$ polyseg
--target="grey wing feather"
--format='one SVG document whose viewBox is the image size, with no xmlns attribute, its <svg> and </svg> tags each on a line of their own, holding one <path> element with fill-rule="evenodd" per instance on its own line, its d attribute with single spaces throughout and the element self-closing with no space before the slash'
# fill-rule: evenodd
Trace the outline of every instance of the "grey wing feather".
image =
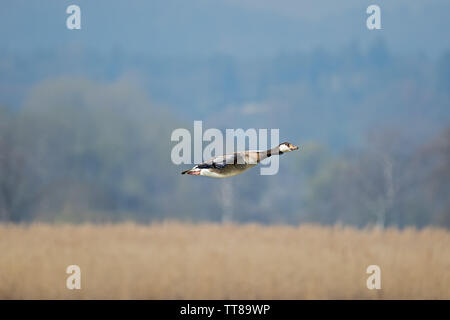
<svg viewBox="0 0 450 320">
<path fill-rule="evenodd" d="M 227 165 L 236 163 L 236 159 L 237 159 L 236 153 L 232 154 L 224 155 L 213 158 L 198 165 L 196 166 L 201 169 L 211 168 L 218 169 L 222 169 L 226 167 Z"/>
</svg>

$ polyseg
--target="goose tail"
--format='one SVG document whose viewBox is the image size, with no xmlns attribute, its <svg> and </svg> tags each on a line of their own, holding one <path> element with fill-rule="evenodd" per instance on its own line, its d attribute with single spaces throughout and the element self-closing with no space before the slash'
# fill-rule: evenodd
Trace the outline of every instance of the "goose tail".
<svg viewBox="0 0 450 320">
<path fill-rule="evenodd" d="M 196 175 L 200 175 L 200 171 L 201 171 L 196 165 L 195 167 L 188 170 L 186 170 L 180 173 L 182 174 L 185 175 L 183 174 Z"/>
</svg>

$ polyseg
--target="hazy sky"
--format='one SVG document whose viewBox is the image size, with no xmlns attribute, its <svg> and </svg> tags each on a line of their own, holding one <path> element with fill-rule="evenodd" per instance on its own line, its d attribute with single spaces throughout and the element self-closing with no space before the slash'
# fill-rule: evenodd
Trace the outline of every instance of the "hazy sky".
<svg viewBox="0 0 450 320">
<path fill-rule="evenodd" d="M 310 1 L 284 0 L 279 1 L 263 0 L 224 0 L 214 1 L 202 0 L 134 1 L 116 0 L 77 1 L 47 0 L 38 1 L 8 0 L 3 2 L 0 14 L 0 49 L 13 51 L 20 50 L 73 48 L 85 47 L 101 51 L 115 49 L 159 55 L 207 55 L 215 53 L 255 57 L 311 49 L 318 47 L 333 50 L 354 41 L 369 43 L 376 37 L 384 38 L 393 52 L 402 53 L 419 52 L 435 56 L 450 48 L 450 37 L 443 36 L 450 30 L 448 15 L 450 11 L 450 1 L 442 0 L 395 1 L 335 0 Z M 67 16 L 66 7 L 71 4 L 80 5 L 82 13 L 82 30 L 67 30 L 65 24 Z M 371 4 L 378 4 L 381 8 L 382 30 L 370 31 L 366 28 L 366 8 Z"/>
</svg>

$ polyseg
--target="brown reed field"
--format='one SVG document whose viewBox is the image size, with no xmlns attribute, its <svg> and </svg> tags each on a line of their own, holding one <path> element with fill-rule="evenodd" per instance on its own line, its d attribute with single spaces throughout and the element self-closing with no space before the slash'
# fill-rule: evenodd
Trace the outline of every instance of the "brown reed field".
<svg viewBox="0 0 450 320">
<path fill-rule="evenodd" d="M 441 229 L 385 229 L 356 229 L 342 226 L 326 227 L 313 225 L 287 226 L 196 224 L 167 222 L 145 226 L 128 223 L 109 225 L 57 225 L 43 224 L 21 225 L 0 225 L 0 299 L 450 299 L 450 231 Z M 66 267 L 73 264 L 81 267 L 81 290 L 67 290 L 66 285 Z M 381 267 L 381 290 L 368 290 L 366 268 L 373 264 Z"/>
</svg>

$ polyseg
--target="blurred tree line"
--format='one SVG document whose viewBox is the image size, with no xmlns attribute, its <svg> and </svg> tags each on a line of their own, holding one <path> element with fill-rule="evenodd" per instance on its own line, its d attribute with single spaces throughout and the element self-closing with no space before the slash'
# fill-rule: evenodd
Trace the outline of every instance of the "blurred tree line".
<svg viewBox="0 0 450 320">
<path fill-rule="evenodd" d="M 412 225 L 419 227 L 434 225 L 450 227 L 450 210 L 448 193 L 450 189 L 450 128 L 447 128 L 431 139 L 419 145 L 413 146 L 395 129 L 370 134 L 363 148 L 335 156 L 328 156 L 325 150 L 319 148 L 307 156 L 304 161 L 310 166 L 317 161 L 321 164 L 314 166 L 307 178 L 306 206 L 307 220 L 328 224 L 340 223 L 361 226 L 371 224 L 402 227 Z"/>
<path fill-rule="evenodd" d="M 436 225 L 450 227 L 449 176 L 450 106 L 450 53 L 444 54 L 435 60 L 420 56 L 395 57 L 380 40 L 365 51 L 354 43 L 336 53 L 318 49 L 310 53 L 282 54 L 276 57 L 243 61 L 224 55 L 209 57 L 140 57 L 117 54 L 103 56 L 82 50 L 71 56 L 70 52 L 37 54 L 28 57 L 0 52 L 0 173 L 0 220 L 16 222 L 43 221 L 66 222 L 134 220 L 144 222 L 166 219 L 276 223 L 317 222 L 327 224 L 341 223 L 362 226 L 374 224 L 397 227 Z M 279 173 L 274 176 L 260 176 L 258 167 L 231 179 L 220 180 L 181 176 L 180 171 L 190 166 L 174 166 L 170 159 L 172 129 L 192 127 L 192 120 L 204 120 L 204 128 L 280 128 L 281 139 L 303 146 L 303 151 L 282 156 Z"/>
<path fill-rule="evenodd" d="M 21 109 L 0 108 L 0 220 L 14 222 L 43 221 L 66 222 L 135 220 L 141 222 L 168 219 L 221 221 L 225 218 L 240 222 L 287 223 L 314 222 L 326 224 L 340 223 L 361 226 L 372 224 L 397 227 L 436 225 L 450 227 L 450 127 L 424 142 L 411 141 L 397 128 L 371 131 L 361 146 L 337 152 L 322 144 L 312 142 L 304 144 L 303 151 L 282 156 L 279 175 L 273 176 L 260 176 L 258 168 L 229 180 L 202 179 L 180 176 L 181 168 L 172 164 L 170 158 L 170 134 L 174 128 L 191 126 L 161 107 L 152 105 L 137 84 L 124 80 L 109 84 L 101 84 L 83 79 L 61 78 L 42 82 L 34 88 Z"/>
</svg>

